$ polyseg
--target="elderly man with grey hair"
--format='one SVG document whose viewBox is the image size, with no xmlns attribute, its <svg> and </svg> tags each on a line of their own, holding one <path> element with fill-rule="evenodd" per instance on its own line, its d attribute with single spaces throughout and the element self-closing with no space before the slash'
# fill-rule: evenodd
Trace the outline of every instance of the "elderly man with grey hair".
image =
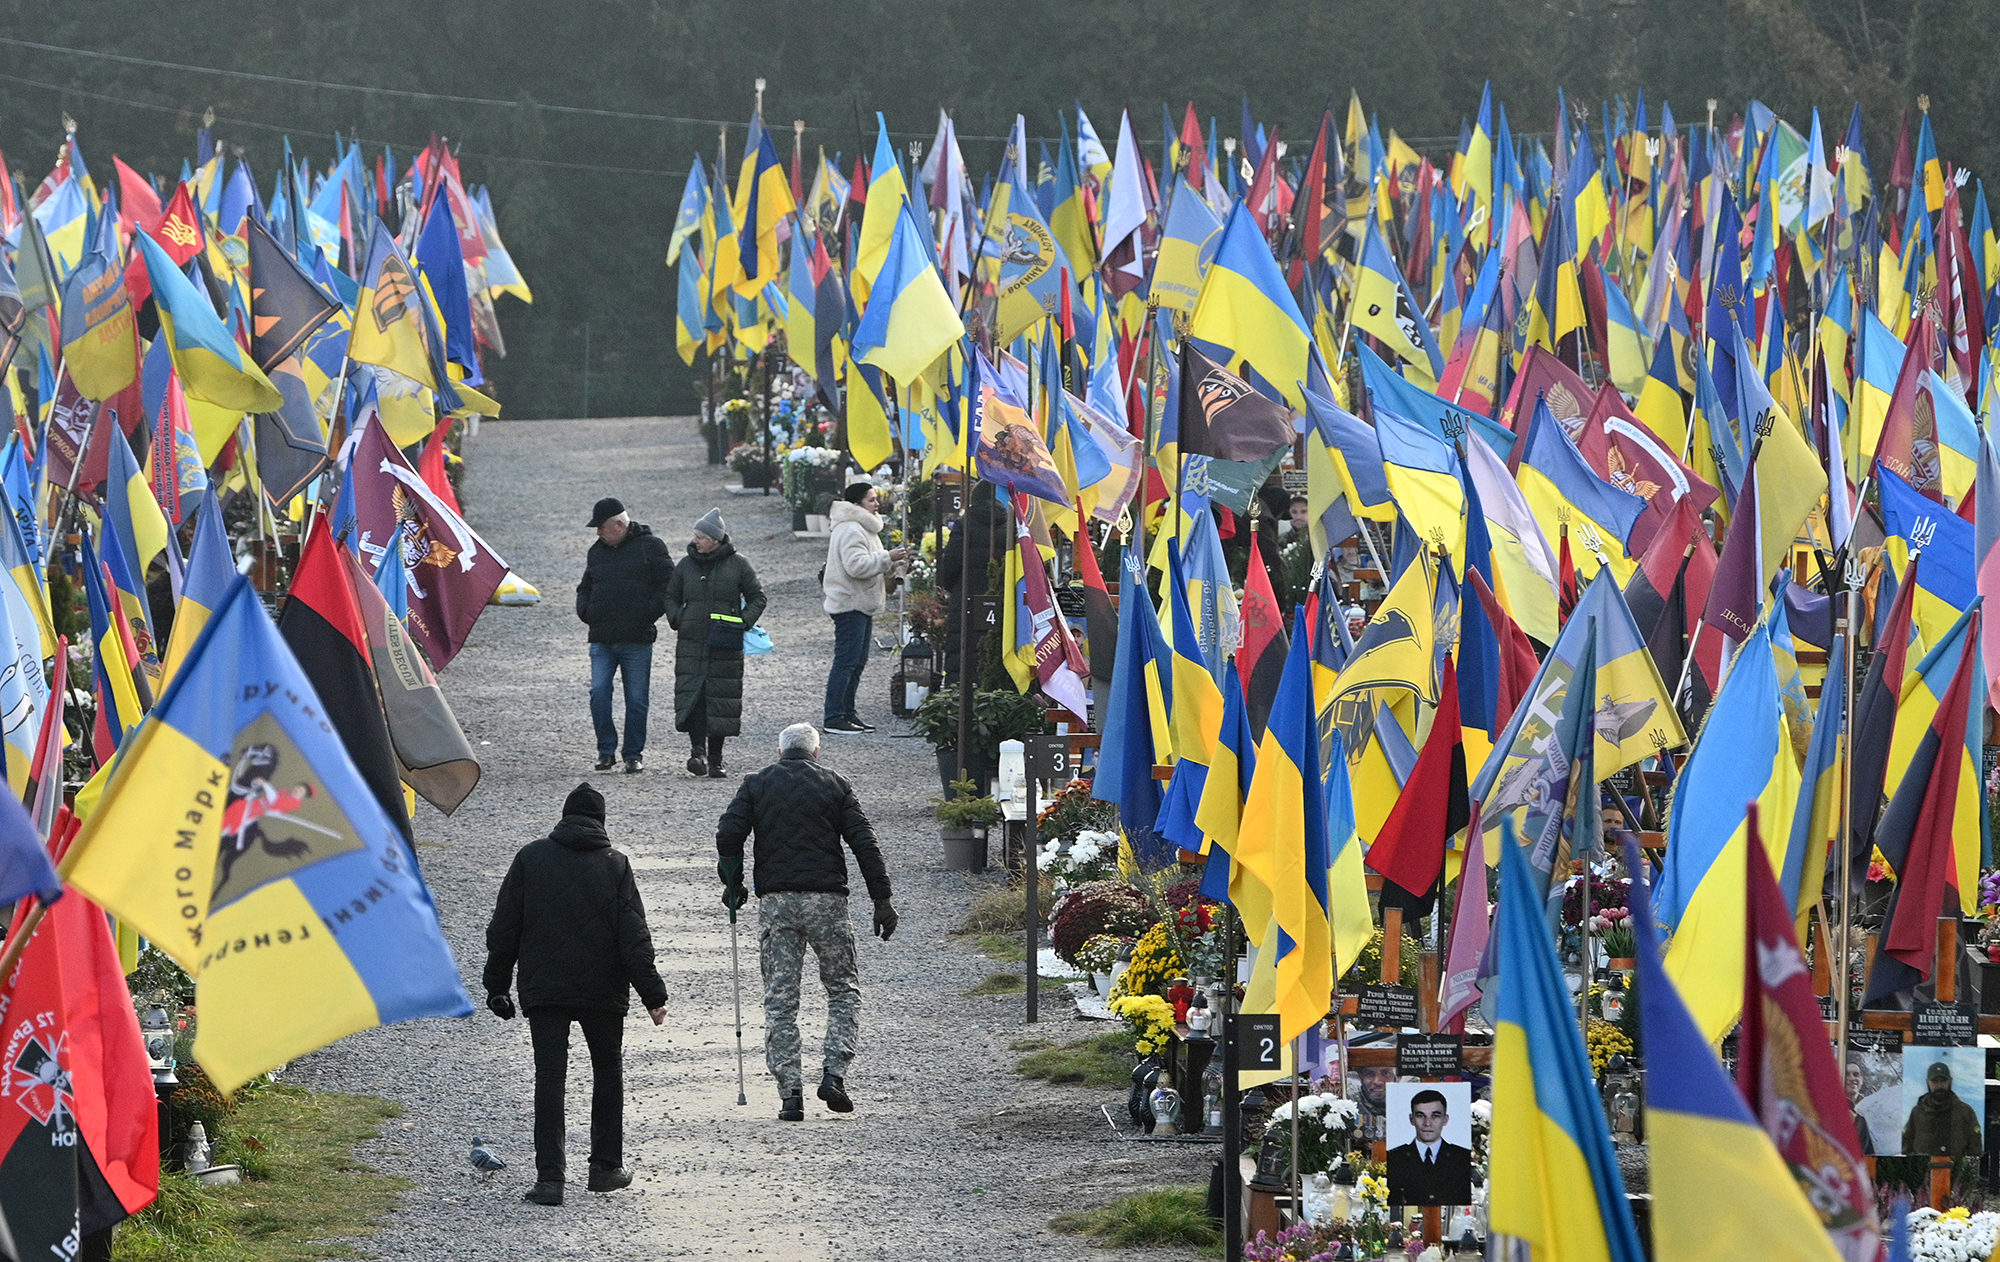
<svg viewBox="0 0 2000 1262">
<path fill-rule="evenodd" d="M 724 904 L 734 912 L 749 900 L 744 881 L 744 842 L 754 830 L 754 878 L 760 918 L 759 948 L 765 995 L 767 1066 L 780 1087 L 780 1121 L 804 1119 L 801 1042 L 796 1022 L 805 949 L 813 950 L 827 994 L 828 1018 L 818 1096 L 834 1113 L 854 1110 L 844 1082 L 857 1040 L 860 998 L 855 939 L 848 911 L 848 874 L 843 845 L 852 850 L 874 905 L 873 932 L 886 943 L 897 926 L 889 878 L 871 827 L 848 780 L 819 763 L 820 733 L 808 723 L 790 725 L 778 736 L 779 760 L 746 778 L 719 823 L 716 839 Z"/>
</svg>

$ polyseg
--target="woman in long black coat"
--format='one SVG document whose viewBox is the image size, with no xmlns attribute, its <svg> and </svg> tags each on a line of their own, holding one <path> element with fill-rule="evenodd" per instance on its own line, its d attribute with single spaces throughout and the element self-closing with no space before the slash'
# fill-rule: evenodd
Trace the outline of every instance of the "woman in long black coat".
<svg viewBox="0 0 2000 1262">
<path fill-rule="evenodd" d="M 677 633 L 675 680 L 676 728 L 689 734 L 693 750 L 686 767 L 695 776 L 723 777 L 722 751 L 725 738 L 741 734 L 744 658 L 741 636 L 758 623 L 767 601 L 753 567 L 733 548 L 718 510 L 712 510 L 697 522 L 686 555 L 677 562 L 666 589 L 666 618 Z"/>
</svg>

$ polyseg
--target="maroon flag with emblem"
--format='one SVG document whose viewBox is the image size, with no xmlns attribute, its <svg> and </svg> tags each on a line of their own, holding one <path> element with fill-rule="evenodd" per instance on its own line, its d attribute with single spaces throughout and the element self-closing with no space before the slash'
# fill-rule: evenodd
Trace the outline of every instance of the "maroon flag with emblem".
<svg viewBox="0 0 2000 1262">
<path fill-rule="evenodd" d="M 1633 415 L 1614 386 L 1604 386 L 1576 441 L 1580 452 L 1594 470 L 1612 484 L 1646 500 L 1649 506 L 1636 522 L 1627 546 L 1632 556 L 1641 556 L 1683 500 L 1690 500 L 1696 517 L 1718 498 L 1719 491 L 1684 464 L 1674 452 Z"/>
<path fill-rule="evenodd" d="M 1807 964 L 1798 945 L 1791 908 L 1775 878 L 1758 832 L 1757 807 L 1751 804 L 1749 818 L 1746 976 L 1737 1073 L 1741 1092 L 1798 1181 L 1842 1256 L 1852 1262 L 1870 1262 L 1881 1255 L 1875 1196 L 1854 1121 Z"/>
<path fill-rule="evenodd" d="M 461 649 L 473 625 L 508 573 L 508 566 L 470 526 L 439 499 L 391 441 L 372 406 L 365 411 L 361 432 L 347 474 L 352 483 L 355 512 L 353 545 L 371 574 L 383 560 L 393 535 L 400 535 L 407 583 L 409 632 L 436 670 L 442 670 Z"/>
</svg>

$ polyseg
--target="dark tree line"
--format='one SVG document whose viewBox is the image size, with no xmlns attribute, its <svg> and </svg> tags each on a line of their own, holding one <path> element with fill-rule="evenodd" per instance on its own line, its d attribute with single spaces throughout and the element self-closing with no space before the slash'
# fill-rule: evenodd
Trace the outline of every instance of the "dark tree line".
<svg viewBox="0 0 2000 1262">
<path fill-rule="evenodd" d="M 1489 77 L 1517 135 L 1549 131 L 1559 84 L 1597 120 L 1599 100 L 1645 88 L 1654 125 L 1665 100 L 1682 123 L 1702 120 L 1710 96 L 1724 121 L 1754 94 L 1803 129 L 1815 103 L 1835 137 L 1859 100 L 1877 175 L 1887 175 L 1899 112 L 1928 92 L 1942 154 L 1981 173 L 1997 169 L 2000 141 L 1985 124 L 2000 105 L 2000 36 L 1987 5 L 1922 0 L 1367 0 L 1229 5 L 1172 0 L 975 4 L 960 0 L 746 0 L 728 5 L 614 0 L 567 7 L 521 1 L 237 5 L 200 0 L 163 7 L 98 0 L 0 3 L 0 37 L 275 77 L 254 80 L 0 44 L 0 147 L 29 190 L 48 169 L 68 110 L 101 183 L 114 151 L 139 170 L 177 176 L 205 107 L 218 112 L 217 134 L 242 150 L 268 194 L 284 135 L 319 167 L 331 161 L 335 129 L 406 158 L 435 131 L 457 143 L 468 179 L 490 185 L 501 229 L 537 296 L 533 309 L 502 300 L 510 357 L 494 374 L 517 415 L 576 414 L 582 325 L 590 324 L 593 414 L 687 409 L 694 396 L 672 346 L 672 277 L 662 257 L 691 153 L 715 154 L 718 119 L 730 120 L 730 163 L 739 155 L 755 77 L 768 79 L 764 113 L 789 158 L 792 119 L 806 120 L 807 180 L 819 145 L 851 162 L 882 111 L 900 147 L 932 135 L 939 105 L 952 110 L 973 172 L 995 167 L 1015 112 L 1027 115 L 1029 135 L 1052 138 L 1079 98 L 1108 147 L 1115 146 L 1120 107 L 1130 107 L 1139 140 L 1157 160 L 1163 100 L 1178 119 L 1188 100 L 1234 135 L 1245 91 L 1257 120 L 1302 147 L 1328 104 L 1340 118 L 1350 92 L 1420 149 L 1448 151 Z M 313 82 L 501 100 L 506 106 L 339 90 Z M 638 118 L 560 111 L 550 105 L 669 117 Z"/>
</svg>

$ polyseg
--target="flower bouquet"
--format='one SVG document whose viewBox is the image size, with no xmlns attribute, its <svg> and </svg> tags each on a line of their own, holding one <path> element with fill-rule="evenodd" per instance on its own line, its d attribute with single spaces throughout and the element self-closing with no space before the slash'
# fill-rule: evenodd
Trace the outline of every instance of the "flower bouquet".
<svg viewBox="0 0 2000 1262">
<path fill-rule="evenodd" d="M 1359 1107 L 1354 1101 L 1330 1095 L 1316 1094 L 1301 1097 L 1298 1102 L 1298 1157 L 1300 1174 L 1307 1174 L 1330 1170 L 1344 1155 L 1359 1118 Z M 1288 1099 L 1271 1112 L 1263 1143 L 1275 1146 L 1290 1159 L 1293 1124 L 1293 1105 Z"/>
<path fill-rule="evenodd" d="M 1156 995 L 1123 995 L 1112 1000 L 1108 1005 L 1110 1011 L 1121 1019 L 1135 1035 L 1135 1050 L 1142 1056 L 1149 1055 L 1166 1046 L 1175 1025 L 1172 1006 L 1163 997 Z"/>
<path fill-rule="evenodd" d="M 1982 1262 L 1991 1257 L 2000 1241 L 2000 1214 L 1989 1212 L 1972 1213 L 1964 1206 L 1942 1212 L 1929 1208 L 1920 1208 L 1909 1213 L 1906 1219 L 1910 1234 L 1910 1257 L 1913 1262 Z"/>
</svg>

